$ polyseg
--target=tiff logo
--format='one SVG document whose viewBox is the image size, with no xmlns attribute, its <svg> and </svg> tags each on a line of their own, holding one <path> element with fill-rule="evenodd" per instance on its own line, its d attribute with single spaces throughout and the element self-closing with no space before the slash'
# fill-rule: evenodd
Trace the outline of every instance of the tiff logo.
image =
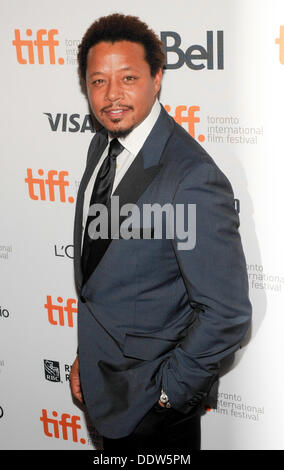
<svg viewBox="0 0 284 470">
<path fill-rule="evenodd" d="M 67 171 L 62 171 L 50 170 L 49 169 L 46 180 L 43 176 L 45 171 L 41 169 L 38 170 L 38 175 L 41 177 L 34 177 L 32 169 L 28 167 L 27 172 L 27 177 L 24 179 L 28 186 L 28 190 L 30 198 L 34 200 L 47 200 L 46 187 L 48 188 L 48 197 L 51 202 L 55 201 L 55 187 L 59 188 L 58 189 L 60 202 L 66 202 L 66 198 L 65 187 L 69 186 L 69 182 L 65 180 L 65 176 L 69 174 Z M 71 196 L 67 198 L 69 203 L 73 203 L 75 198 Z M 36 195 L 35 188 L 38 188 L 39 191 Z"/>
<path fill-rule="evenodd" d="M 55 325 L 65 326 L 67 321 L 67 327 L 74 327 L 74 314 L 77 314 L 77 303 L 76 299 L 68 298 L 65 306 L 61 305 L 60 304 L 63 304 L 63 297 L 57 297 L 57 301 L 59 304 L 54 304 L 50 295 L 47 295 L 47 300 L 44 306 L 47 311 L 48 315 L 48 320 L 50 324 Z M 55 311 L 57 314 L 57 319 L 54 318 Z"/>
<path fill-rule="evenodd" d="M 45 64 L 46 57 L 44 55 L 44 50 L 48 52 L 49 64 L 53 65 L 56 64 L 55 47 L 59 45 L 59 41 L 54 39 L 54 36 L 58 35 L 58 29 L 45 30 L 47 29 L 39 29 L 36 33 L 36 39 L 22 39 L 21 34 L 19 29 L 15 29 L 14 32 L 15 33 L 14 40 L 11 42 L 16 49 L 17 61 L 21 64 L 35 64 L 35 48 L 37 52 L 38 65 Z M 26 37 L 31 38 L 34 32 L 30 29 L 26 29 Z M 60 57 L 57 61 L 59 65 L 64 65 L 64 58 Z M 27 55 L 23 56 L 23 51 L 24 47 Z M 44 38 L 45 35 L 48 38 Z"/>
<path fill-rule="evenodd" d="M 59 439 L 60 437 L 64 440 L 70 440 L 70 436 L 73 442 L 78 442 L 78 430 L 81 429 L 81 425 L 78 422 L 80 421 L 80 417 L 75 415 L 71 416 L 70 414 L 66 413 L 61 413 L 61 420 L 58 416 L 58 414 L 56 411 L 52 411 L 53 418 L 48 417 L 47 410 L 42 408 L 42 414 L 40 420 L 43 424 L 43 431 L 46 436 L 55 438 Z M 86 439 L 81 438 L 79 443 L 86 444 Z"/>
<path fill-rule="evenodd" d="M 187 123 L 187 130 L 194 139 L 196 136 L 196 124 L 200 122 L 200 117 L 196 116 L 196 113 L 200 111 L 200 106 L 192 106 L 180 105 L 176 107 L 173 117 L 178 124 L 183 125 L 183 123 Z M 197 138 L 199 142 L 204 142 L 205 138 L 204 134 L 198 134 Z M 169 113 L 171 110 L 171 106 L 165 104 L 165 110 Z"/>
<path fill-rule="evenodd" d="M 275 39 L 275 43 L 279 45 L 279 60 L 282 65 L 284 65 L 284 26 L 283 24 L 280 28 L 279 38 L 277 38 Z"/>
</svg>

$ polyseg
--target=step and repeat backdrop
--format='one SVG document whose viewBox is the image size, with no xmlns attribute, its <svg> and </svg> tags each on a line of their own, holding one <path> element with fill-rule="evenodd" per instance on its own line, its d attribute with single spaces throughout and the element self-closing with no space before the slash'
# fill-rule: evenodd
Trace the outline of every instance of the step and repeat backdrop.
<svg viewBox="0 0 284 470">
<path fill-rule="evenodd" d="M 0 174 L 1 206 L 0 258 L 1 266 L 0 317 L 0 424 L 2 449 L 102 449 L 102 440 L 85 415 L 83 407 L 77 407 L 70 394 L 69 373 L 77 350 L 77 301 L 73 278 L 73 224 L 76 195 L 85 165 L 87 149 L 94 132 L 89 108 L 80 86 L 77 69 L 77 48 L 85 31 L 96 18 L 115 12 L 137 15 L 151 26 L 162 39 L 167 56 L 167 63 L 160 100 L 170 115 L 203 145 L 232 183 L 241 223 L 240 230 L 246 257 L 253 314 L 253 325 L 234 361 L 226 364 L 221 375 L 217 409 L 207 411 L 202 420 L 202 450 L 284 449 L 282 396 L 284 384 L 284 325 L 283 214 L 284 4 L 282 0 L 160 0 L 145 2 L 127 0 L 102 2 L 92 0 L 74 1 L 3 0 L 1 19 L 1 170 Z"/>
</svg>

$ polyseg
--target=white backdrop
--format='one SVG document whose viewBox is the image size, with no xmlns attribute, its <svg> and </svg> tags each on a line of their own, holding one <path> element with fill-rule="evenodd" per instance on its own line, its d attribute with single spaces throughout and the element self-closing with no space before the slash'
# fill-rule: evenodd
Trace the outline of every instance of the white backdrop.
<svg viewBox="0 0 284 470">
<path fill-rule="evenodd" d="M 284 5 L 282 0 L 156 0 L 152 2 L 121 0 L 117 10 L 117 1 L 97 2 L 92 0 L 74 1 L 3 0 L 2 4 L 1 27 L 1 116 L 2 120 L 0 189 L 2 222 L 0 240 L 1 280 L 0 307 L 0 424 L 2 449 L 100 449 L 100 435 L 87 424 L 84 412 L 71 399 L 68 374 L 76 352 L 77 303 L 73 280 L 73 248 L 72 244 L 74 209 L 78 185 L 84 169 L 87 149 L 92 136 L 88 105 L 79 85 L 76 61 L 77 46 L 89 25 L 98 17 L 118 11 L 136 15 L 149 24 L 167 43 L 170 68 L 166 71 L 160 99 L 170 114 L 200 141 L 231 181 L 240 215 L 242 240 L 246 256 L 253 310 L 253 325 L 250 334 L 226 374 L 221 377 L 217 410 L 208 411 L 202 419 L 202 449 L 284 449 L 282 395 L 284 383 L 283 360 L 283 297 L 284 283 L 282 243 L 283 235 L 283 89 L 284 67 Z M 189 47 L 193 46 L 198 59 L 191 57 Z M 179 56 L 173 51 L 177 46 L 180 37 Z"/>
</svg>

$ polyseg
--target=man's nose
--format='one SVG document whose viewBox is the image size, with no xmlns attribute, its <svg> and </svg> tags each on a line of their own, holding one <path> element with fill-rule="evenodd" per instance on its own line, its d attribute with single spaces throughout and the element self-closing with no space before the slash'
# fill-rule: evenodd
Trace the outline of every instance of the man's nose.
<svg viewBox="0 0 284 470">
<path fill-rule="evenodd" d="M 110 80 L 110 81 L 107 88 L 105 99 L 106 99 L 112 102 L 116 101 L 121 98 L 122 98 L 123 94 L 122 90 L 119 84 L 116 80 Z"/>
</svg>

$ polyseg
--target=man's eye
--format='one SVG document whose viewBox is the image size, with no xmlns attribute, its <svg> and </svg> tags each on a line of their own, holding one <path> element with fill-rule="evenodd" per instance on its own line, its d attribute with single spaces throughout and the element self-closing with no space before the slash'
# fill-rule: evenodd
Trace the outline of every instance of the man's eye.
<svg viewBox="0 0 284 470">
<path fill-rule="evenodd" d="M 127 76 L 123 79 L 126 81 L 134 81 L 135 79 L 135 77 L 133 76 Z"/>
<path fill-rule="evenodd" d="M 92 80 L 92 84 L 98 86 L 102 84 L 103 82 L 104 84 L 104 80 L 102 79 L 97 79 L 93 81 Z"/>
</svg>

